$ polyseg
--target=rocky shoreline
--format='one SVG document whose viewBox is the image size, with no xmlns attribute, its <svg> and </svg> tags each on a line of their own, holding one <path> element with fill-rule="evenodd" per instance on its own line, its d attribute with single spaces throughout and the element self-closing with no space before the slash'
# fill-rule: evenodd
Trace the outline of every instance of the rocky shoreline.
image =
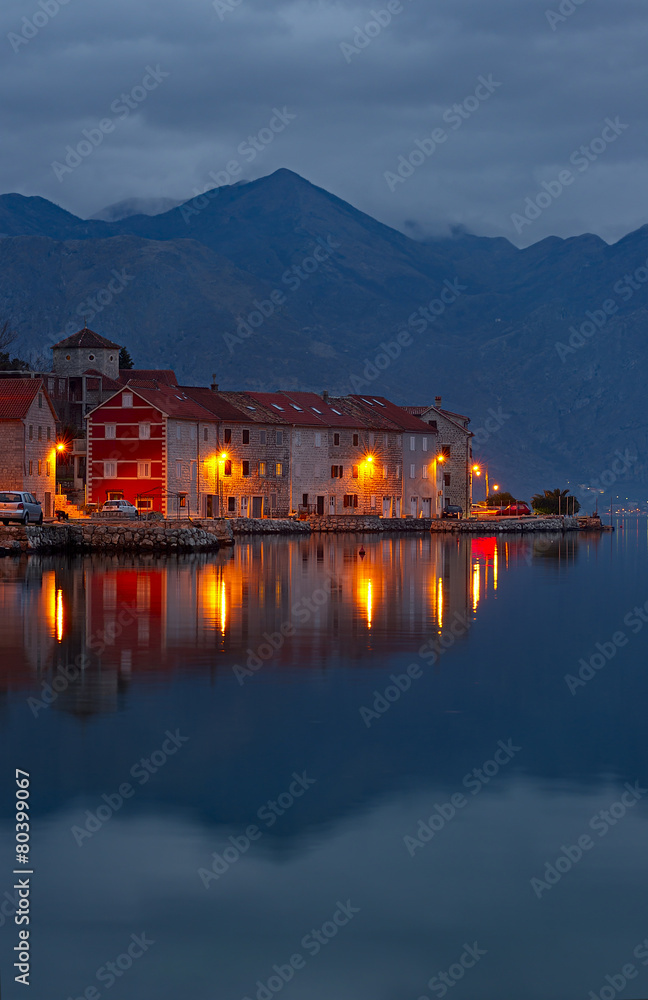
<svg viewBox="0 0 648 1000">
<path fill-rule="evenodd" d="M 211 552 L 234 545 L 236 536 L 263 535 L 306 535 L 326 533 L 378 534 L 393 533 L 449 533 L 471 534 L 560 532 L 583 530 L 604 530 L 600 523 L 590 518 L 566 517 L 552 517 L 528 519 L 504 518 L 459 521 L 419 518 L 388 518 L 340 515 L 297 521 L 293 519 L 221 519 L 174 521 L 107 521 L 77 520 L 62 524 L 45 524 L 41 526 L 0 526 L 0 556 L 36 553 L 77 552 L 129 552 L 162 553 Z"/>
</svg>

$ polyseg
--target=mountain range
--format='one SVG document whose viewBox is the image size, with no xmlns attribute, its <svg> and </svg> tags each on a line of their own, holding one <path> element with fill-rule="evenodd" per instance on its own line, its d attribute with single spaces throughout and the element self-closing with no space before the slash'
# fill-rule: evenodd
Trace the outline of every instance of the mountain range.
<svg viewBox="0 0 648 1000">
<path fill-rule="evenodd" d="M 207 385 L 213 372 L 222 388 L 274 389 L 289 388 L 384 394 L 402 404 L 432 403 L 439 394 L 445 408 L 470 415 L 477 460 L 488 464 L 491 479 L 520 496 L 567 484 L 592 507 L 596 493 L 646 500 L 648 427 L 645 410 L 648 225 L 610 246 L 595 235 L 546 239 L 521 250 L 505 239 L 478 237 L 457 228 L 449 237 L 417 241 L 381 223 L 287 169 L 259 180 L 216 189 L 160 214 L 132 214 L 131 204 L 115 206 L 100 219 L 82 220 L 41 197 L 0 195 L 0 319 L 9 321 L 18 334 L 16 353 L 48 356 L 48 347 L 84 324 L 128 348 L 138 367 L 173 367 L 181 380 Z"/>
</svg>

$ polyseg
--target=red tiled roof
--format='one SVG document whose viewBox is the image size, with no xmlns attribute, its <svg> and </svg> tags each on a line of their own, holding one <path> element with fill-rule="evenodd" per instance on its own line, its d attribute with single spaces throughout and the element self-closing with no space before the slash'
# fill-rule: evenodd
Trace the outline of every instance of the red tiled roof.
<svg viewBox="0 0 648 1000">
<path fill-rule="evenodd" d="M 177 386 L 177 379 L 174 371 L 169 369 L 152 370 L 136 369 L 120 369 L 119 376 L 120 383 L 125 384 L 131 381 L 151 381 L 170 386 Z"/>
<path fill-rule="evenodd" d="M 42 378 L 32 379 L 0 379 L 0 419 L 11 420 L 23 419 L 27 414 L 38 392 L 42 392 L 56 420 L 57 415 L 44 388 Z"/>
<path fill-rule="evenodd" d="M 85 328 L 53 345 L 53 349 L 62 348 L 111 348 L 119 351 L 121 346 L 110 341 L 91 330 Z"/>
<path fill-rule="evenodd" d="M 401 430 L 421 431 L 428 430 L 428 426 L 416 416 L 412 415 L 404 408 L 400 407 L 383 397 L 370 395 L 354 395 L 349 397 L 361 406 L 364 412 L 368 414 L 374 413 L 377 420 L 388 420 Z"/>
<path fill-rule="evenodd" d="M 205 387 L 180 386 L 179 389 L 198 403 L 219 419 L 232 422 L 255 422 L 251 412 L 235 405 L 229 399 L 229 395 L 242 395 L 222 393 Z"/>
<path fill-rule="evenodd" d="M 438 407 L 431 405 L 425 406 L 405 406 L 401 408 L 413 415 L 419 416 L 430 411 L 434 411 L 450 419 L 453 423 L 457 423 L 462 429 L 468 433 L 467 428 L 459 423 L 461 421 L 470 421 L 469 417 Z"/>
<path fill-rule="evenodd" d="M 133 386 L 131 390 L 171 418 L 186 419 L 207 422 L 211 422 L 216 419 L 212 413 L 193 399 L 178 387 L 162 386 L 153 389 Z"/>
</svg>

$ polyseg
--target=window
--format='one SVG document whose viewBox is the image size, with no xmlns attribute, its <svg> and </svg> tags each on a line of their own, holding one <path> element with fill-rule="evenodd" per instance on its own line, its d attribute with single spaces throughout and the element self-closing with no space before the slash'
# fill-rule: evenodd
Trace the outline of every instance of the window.
<svg viewBox="0 0 648 1000">
<path fill-rule="evenodd" d="M 38 460 L 38 475 L 40 476 L 42 473 L 42 460 Z"/>
<path fill-rule="evenodd" d="M 182 434 L 182 427 L 180 423 L 176 423 L 176 436 L 177 440 L 181 440 Z"/>
<path fill-rule="evenodd" d="M 358 496 L 351 494 L 349 495 L 344 495 L 343 500 L 343 506 L 357 508 L 358 506 Z"/>
<path fill-rule="evenodd" d="M 116 439 L 116 424 L 105 424 L 105 439 Z"/>
<path fill-rule="evenodd" d="M 124 392 L 122 396 L 122 407 L 127 408 L 133 407 L 133 394 L 129 392 Z"/>
<path fill-rule="evenodd" d="M 242 443 L 245 444 L 249 444 L 250 442 L 250 433 L 249 429 L 244 429 L 242 432 Z"/>
<path fill-rule="evenodd" d="M 423 436 L 422 441 L 422 450 L 427 453 L 428 447 L 428 438 Z"/>
<path fill-rule="evenodd" d="M 371 509 L 376 509 L 376 495 L 371 495 L 370 505 Z"/>
<path fill-rule="evenodd" d="M 29 474 L 30 476 L 33 475 L 33 462 L 31 459 L 29 462 Z"/>
<path fill-rule="evenodd" d="M 343 478 L 343 466 L 333 465 L 331 468 L 331 478 Z"/>
<path fill-rule="evenodd" d="M 191 481 L 196 483 L 197 479 L 197 461 L 193 460 L 191 463 Z"/>
<path fill-rule="evenodd" d="M 359 466 L 357 465 L 353 465 L 352 468 L 352 478 L 356 479 L 359 478 Z"/>
<path fill-rule="evenodd" d="M 50 441 L 51 439 L 51 429 L 48 425 L 47 430 L 47 441 Z"/>
<path fill-rule="evenodd" d="M 203 430 L 203 439 L 205 442 L 208 441 L 209 433 L 208 434 L 208 429 L 206 426 Z"/>
<path fill-rule="evenodd" d="M 444 486 L 449 487 L 451 484 L 451 474 L 447 473 L 444 473 Z"/>
<path fill-rule="evenodd" d="M 279 445 L 283 445 L 283 431 L 277 429 L 276 434 L 276 444 Z"/>
<path fill-rule="evenodd" d="M 139 498 L 137 501 L 137 507 L 142 510 L 148 510 L 152 509 L 153 505 L 153 500 L 150 498 Z"/>
<path fill-rule="evenodd" d="M 224 475 L 228 477 L 232 475 L 232 459 L 228 459 L 224 461 Z"/>
<path fill-rule="evenodd" d="M 387 479 L 388 475 L 388 469 L 387 465 L 383 465 L 382 470 L 383 479 Z"/>
<path fill-rule="evenodd" d="M 69 355 L 66 355 L 66 360 L 69 361 L 71 360 L 71 355 L 67 354 Z"/>
<path fill-rule="evenodd" d="M 389 443 L 389 435 L 385 433 L 383 436 L 383 443 L 384 447 L 388 447 Z"/>
<path fill-rule="evenodd" d="M 90 361 L 94 361 L 95 360 L 95 356 L 94 354 L 90 354 L 89 353 L 88 358 Z"/>
<path fill-rule="evenodd" d="M 151 433 L 151 427 L 150 423 L 139 423 L 139 439 L 150 439 Z"/>
<path fill-rule="evenodd" d="M 400 464 L 397 464 L 396 467 L 396 477 L 399 478 L 400 478 L 401 474 L 401 468 Z"/>
<path fill-rule="evenodd" d="M 230 443 L 231 441 L 231 432 L 232 434 L 231 428 L 225 428 L 224 431 L 224 443 Z"/>
<path fill-rule="evenodd" d="M 51 462 L 47 461 L 46 464 L 46 476 L 49 477 L 51 476 Z"/>
<path fill-rule="evenodd" d="M 137 471 L 138 478 L 150 478 L 151 474 L 151 463 L 147 462 L 138 462 L 137 465 L 138 473 Z"/>
<path fill-rule="evenodd" d="M 451 446 L 447 445 L 443 445 L 441 448 L 441 452 L 446 459 L 450 459 L 451 457 Z"/>
<path fill-rule="evenodd" d="M 409 440 L 409 447 L 411 451 L 415 451 L 416 447 L 416 436 L 412 435 Z"/>
<path fill-rule="evenodd" d="M 271 509 L 276 509 L 277 505 L 277 494 L 275 493 L 271 493 L 270 496 L 270 505 Z"/>
<path fill-rule="evenodd" d="M 302 441 L 302 436 L 301 431 L 295 431 L 294 434 L 294 440 L 296 445 L 301 445 Z"/>
<path fill-rule="evenodd" d="M 410 464 L 410 472 L 409 474 L 411 479 L 414 479 L 416 476 L 416 468 L 414 463 Z"/>
<path fill-rule="evenodd" d="M 259 465 L 259 476 L 261 477 L 265 477 L 266 475 L 266 463 L 264 462 L 260 462 Z"/>
<path fill-rule="evenodd" d="M 422 478 L 427 480 L 428 476 L 428 469 L 426 465 L 425 464 L 422 468 Z"/>
<path fill-rule="evenodd" d="M 316 432 L 315 435 L 315 445 L 316 447 L 320 447 L 322 442 L 322 436 L 320 432 Z"/>
<path fill-rule="evenodd" d="M 336 447 L 340 445 L 340 434 L 338 433 L 334 433 L 333 438 L 333 443 Z"/>
<path fill-rule="evenodd" d="M 41 393 L 39 393 L 38 396 L 38 404 L 39 408 L 42 408 L 43 404 L 43 397 Z"/>
<path fill-rule="evenodd" d="M 190 437 L 191 441 L 196 440 L 196 426 L 192 424 L 190 427 Z"/>
<path fill-rule="evenodd" d="M 267 441 L 267 433 L 264 429 L 259 432 L 259 440 L 261 445 L 266 445 Z"/>
<path fill-rule="evenodd" d="M 242 460 L 242 474 L 245 478 L 250 476 L 250 464 L 249 460 Z"/>
<path fill-rule="evenodd" d="M 182 462 L 180 461 L 176 461 L 176 477 L 179 481 L 182 477 Z"/>
<path fill-rule="evenodd" d="M 283 476 L 283 464 L 281 463 L 276 463 L 276 476 L 279 477 Z"/>
<path fill-rule="evenodd" d="M 29 439 L 32 440 L 33 438 L 33 425 L 29 425 Z"/>
<path fill-rule="evenodd" d="M 117 474 L 117 463 L 113 461 L 105 461 L 104 464 L 104 478 L 116 478 Z"/>
<path fill-rule="evenodd" d="M 40 424 L 38 427 L 38 440 L 41 441 L 42 439 L 42 427 Z"/>
<path fill-rule="evenodd" d="M 236 497 L 230 496 L 227 500 L 227 507 L 228 513 L 236 513 Z"/>
<path fill-rule="evenodd" d="M 434 430 L 437 430 L 437 421 L 435 420 L 429 420 L 428 423 Z"/>
<path fill-rule="evenodd" d="M 358 446 L 359 444 L 359 434 L 354 432 L 353 437 L 353 446 Z"/>
</svg>

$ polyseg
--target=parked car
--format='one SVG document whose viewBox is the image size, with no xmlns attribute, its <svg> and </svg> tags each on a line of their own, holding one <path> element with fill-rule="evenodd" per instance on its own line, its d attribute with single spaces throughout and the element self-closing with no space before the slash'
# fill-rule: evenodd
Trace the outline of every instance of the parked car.
<svg viewBox="0 0 648 1000">
<path fill-rule="evenodd" d="M 441 515 L 442 519 L 446 518 L 453 519 L 460 519 L 463 513 L 463 510 L 461 506 L 457 505 L 446 504 L 442 511 Z"/>
<path fill-rule="evenodd" d="M 516 502 L 505 507 L 497 509 L 497 514 L 508 516 L 524 516 L 531 515 L 533 512 L 525 502 Z"/>
<path fill-rule="evenodd" d="M 43 515 L 41 503 L 30 493 L 22 491 L 0 491 L 0 519 L 5 526 L 11 521 L 17 521 L 25 524 L 34 523 L 39 525 L 43 523 Z"/>
<path fill-rule="evenodd" d="M 116 516 L 121 517 L 139 518 L 139 514 L 137 508 L 128 501 L 122 499 L 117 500 L 111 500 L 104 503 L 101 509 L 101 513 L 112 513 Z"/>
<path fill-rule="evenodd" d="M 488 517 L 493 516 L 499 513 L 500 508 L 491 506 L 484 502 L 480 502 L 471 504 L 471 513 L 478 517 Z"/>
</svg>

